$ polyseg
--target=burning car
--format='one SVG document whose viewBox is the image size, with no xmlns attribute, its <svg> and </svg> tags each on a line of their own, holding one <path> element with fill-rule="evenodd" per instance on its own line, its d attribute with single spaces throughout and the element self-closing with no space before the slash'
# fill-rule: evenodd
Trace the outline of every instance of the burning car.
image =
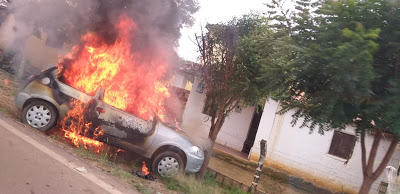
<svg viewBox="0 0 400 194">
<path fill-rule="evenodd" d="M 84 104 L 83 109 L 85 118 L 88 122 L 82 123 L 86 128 L 83 133 L 92 132 L 92 138 L 119 148 L 132 151 L 151 159 L 152 163 L 151 166 L 154 173 L 163 176 L 171 176 L 175 174 L 179 171 L 184 171 L 190 173 L 197 173 L 203 164 L 204 156 L 202 149 L 191 142 L 185 134 L 179 130 L 165 124 L 155 117 L 149 116 L 147 120 L 136 116 L 128 112 L 111 105 L 104 101 L 105 90 L 100 87 L 93 95 L 89 95 L 62 82 L 57 78 L 58 70 L 56 66 L 29 78 L 25 86 L 18 94 L 16 102 L 17 106 L 22 112 L 22 121 L 26 123 L 40 131 L 44 131 L 48 130 L 69 116 L 72 112 L 74 106 L 72 102 L 79 102 Z M 72 136 L 70 131 L 68 136 Z M 100 136 L 98 131 L 101 131 Z"/>
</svg>

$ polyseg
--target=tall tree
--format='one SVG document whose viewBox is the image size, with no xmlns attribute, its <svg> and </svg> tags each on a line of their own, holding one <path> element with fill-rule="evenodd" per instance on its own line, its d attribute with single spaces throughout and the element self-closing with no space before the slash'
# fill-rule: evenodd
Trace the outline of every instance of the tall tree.
<svg viewBox="0 0 400 194">
<path fill-rule="evenodd" d="M 269 80 L 278 80 L 279 84 L 267 89 L 276 91 L 274 99 L 280 101 L 282 106 L 281 114 L 294 109 L 293 125 L 301 118 L 304 119 L 301 126 L 308 127 L 312 131 L 316 129 L 323 134 L 326 130 L 343 129 L 349 124 L 355 125 L 357 134 L 359 135 L 362 153 L 361 162 L 363 174 L 363 182 L 360 188 L 359 193 L 368 193 L 373 183 L 382 173 L 389 161 L 399 141 L 400 129 L 400 122 L 398 118 L 400 114 L 400 83 L 399 74 L 400 52 L 400 5 L 398 1 L 382 0 L 325 0 L 314 4 L 309 0 L 298 0 L 296 8 L 286 24 L 281 18 L 289 19 L 276 12 L 272 12 L 275 23 L 284 24 L 279 29 L 287 29 L 291 41 L 287 43 L 292 51 L 286 54 L 287 63 L 280 63 L 278 70 L 269 65 L 265 66 L 264 71 L 269 73 L 262 79 Z M 384 133 L 392 133 L 394 137 L 390 139 L 391 143 L 382 161 L 378 166 L 374 166 L 378 148 Z M 366 149 L 365 138 L 371 135 L 374 139 L 369 155 Z M 268 6 L 274 9 L 280 5 L 278 0 Z M 271 77 L 272 72 L 284 72 L 286 73 Z"/>
<path fill-rule="evenodd" d="M 261 66 L 262 62 L 258 48 L 258 38 L 269 39 L 271 38 L 266 22 L 265 18 L 253 16 L 244 16 L 238 19 L 234 19 L 226 23 L 214 24 L 210 24 L 206 26 L 207 32 L 197 36 L 197 43 L 201 56 L 201 81 L 205 86 L 206 100 L 205 104 L 211 125 L 208 137 L 212 143 L 211 147 L 206 151 L 204 164 L 200 172 L 200 177 L 203 177 L 209 162 L 214 144 L 218 134 L 225 120 L 238 104 L 245 106 L 251 104 L 260 104 L 263 98 L 263 94 L 260 89 L 264 86 L 264 82 L 257 79 L 260 75 Z"/>
</svg>

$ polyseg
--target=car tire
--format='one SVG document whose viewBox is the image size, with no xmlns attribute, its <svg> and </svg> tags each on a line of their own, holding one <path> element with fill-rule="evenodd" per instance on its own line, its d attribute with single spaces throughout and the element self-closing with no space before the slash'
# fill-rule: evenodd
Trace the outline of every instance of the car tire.
<svg viewBox="0 0 400 194">
<path fill-rule="evenodd" d="M 39 100 L 34 100 L 36 101 L 31 102 L 24 107 L 22 111 L 22 118 L 21 118 L 23 122 L 40 131 L 46 131 L 52 128 L 56 124 L 58 115 L 56 110 L 55 110 L 54 106 L 47 102 Z"/>
<path fill-rule="evenodd" d="M 184 162 L 182 158 L 178 153 L 170 151 L 165 151 L 160 153 L 155 157 L 154 158 L 152 162 L 152 172 L 156 174 L 163 177 L 170 177 L 174 176 L 178 173 L 183 171 L 184 167 Z"/>
</svg>

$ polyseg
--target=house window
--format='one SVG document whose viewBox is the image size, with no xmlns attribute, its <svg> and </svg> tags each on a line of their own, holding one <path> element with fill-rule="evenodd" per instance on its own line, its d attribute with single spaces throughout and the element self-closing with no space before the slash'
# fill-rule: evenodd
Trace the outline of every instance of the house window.
<svg viewBox="0 0 400 194">
<path fill-rule="evenodd" d="M 347 160 L 351 158 L 355 146 L 356 138 L 354 135 L 347 134 L 339 131 L 334 131 L 334 133 L 331 144 L 328 154 L 341 158 L 342 158 Z"/>
<path fill-rule="evenodd" d="M 202 94 L 204 90 L 205 87 L 203 83 L 199 83 L 196 89 L 196 93 L 197 92 Z"/>
</svg>

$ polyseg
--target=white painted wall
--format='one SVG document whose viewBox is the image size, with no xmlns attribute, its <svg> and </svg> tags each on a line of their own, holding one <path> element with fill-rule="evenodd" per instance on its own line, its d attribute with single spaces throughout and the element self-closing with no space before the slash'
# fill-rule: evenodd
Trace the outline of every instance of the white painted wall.
<svg viewBox="0 0 400 194">
<path fill-rule="evenodd" d="M 206 141 L 209 131 L 210 126 L 210 122 L 207 115 L 202 113 L 206 96 L 205 95 L 205 90 L 202 94 L 197 92 L 196 91 L 199 81 L 198 79 L 195 79 L 185 110 L 183 115 L 182 128 L 186 132 L 193 137 L 198 140 L 200 145 L 207 146 L 201 141 Z M 239 151 L 241 151 L 248 132 L 255 109 L 256 108 L 253 106 L 243 108 L 241 113 L 233 113 L 226 119 L 222 128 L 217 137 L 216 142 Z"/>
<path fill-rule="evenodd" d="M 171 85 L 179 88 L 185 88 L 187 81 L 187 80 L 184 75 L 181 74 L 177 72 L 178 73 L 175 73 L 171 81 L 170 82 Z"/>
<path fill-rule="evenodd" d="M 362 181 L 361 154 L 360 142 L 357 142 L 352 156 L 347 165 L 344 164 L 344 160 L 327 154 L 329 150 L 334 131 L 325 132 L 324 136 L 315 131 L 309 135 L 309 128 L 304 128 L 300 129 L 301 120 L 298 121 L 298 125 L 293 127 L 291 124 L 293 111 L 283 115 L 274 115 L 279 106 L 277 102 L 271 101 L 266 103 L 252 152 L 251 154 L 259 155 L 260 151 L 260 142 L 263 138 L 267 140 L 267 160 L 273 161 L 289 167 L 297 169 L 301 172 L 317 177 L 323 178 L 327 181 L 340 186 L 342 185 L 357 191 L 361 185 Z M 389 146 L 390 142 L 382 140 L 376 158 L 375 169 L 380 162 Z M 400 151 L 398 147 L 389 165 L 393 166 L 397 168 L 399 163 Z M 376 193 L 379 184 L 386 173 L 382 173 L 383 175 L 372 185 L 371 193 Z M 373 137 L 366 136 L 366 149 L 369 150 L 372 145 Z M 354 128 L 348 126 L 344 132 L 354 135 Z"/>
<path fill-rule="evenodd" d="M 191 90 L 192 88 L 192 84 L 184 74 L 178 71 L 176 71 L 174 75 L 170 81 L 169 82 L 170 85 L 180 88 L 188 90 Z"/>
<path fill-rule="evenodd" d="M 31 65 L 40 70 L 46 69 L 55 65 L 59 58 L 59 56 L 62 56 L 66 54 L 70 51 L 72 45 L 69 45 L 64 43 L 63 48 L 53 48 L 46 45 L 47 35 L 43 32 L 41 32 L 41 39 L 37 38 L 38 37 L 32 35 L 28 37 L 24 43 L 23 52 L 26 61 L 28 61 Z M 13 15 L 9 14 L 0 27 L 0 48 L 4 50 L 10 49 L 12 47 L 16 37 L 18 33 L 25 33 L 26 30 L 24 26 L 20 26 L 16 25 L 15 19 Z M 18 29 L 16 32 L 14 28 Z"/>
<path fill-rule="evenodd" d="M 5 49 L 9 47 L 11 45 L 15 38 L 15 33 L 13 29 L 15 26 L 15 19 L 13 15 L 11 14 L 9 14 L 5 20 L 3 22 L 0 27 L 0 48 Z"/>
</svg>

